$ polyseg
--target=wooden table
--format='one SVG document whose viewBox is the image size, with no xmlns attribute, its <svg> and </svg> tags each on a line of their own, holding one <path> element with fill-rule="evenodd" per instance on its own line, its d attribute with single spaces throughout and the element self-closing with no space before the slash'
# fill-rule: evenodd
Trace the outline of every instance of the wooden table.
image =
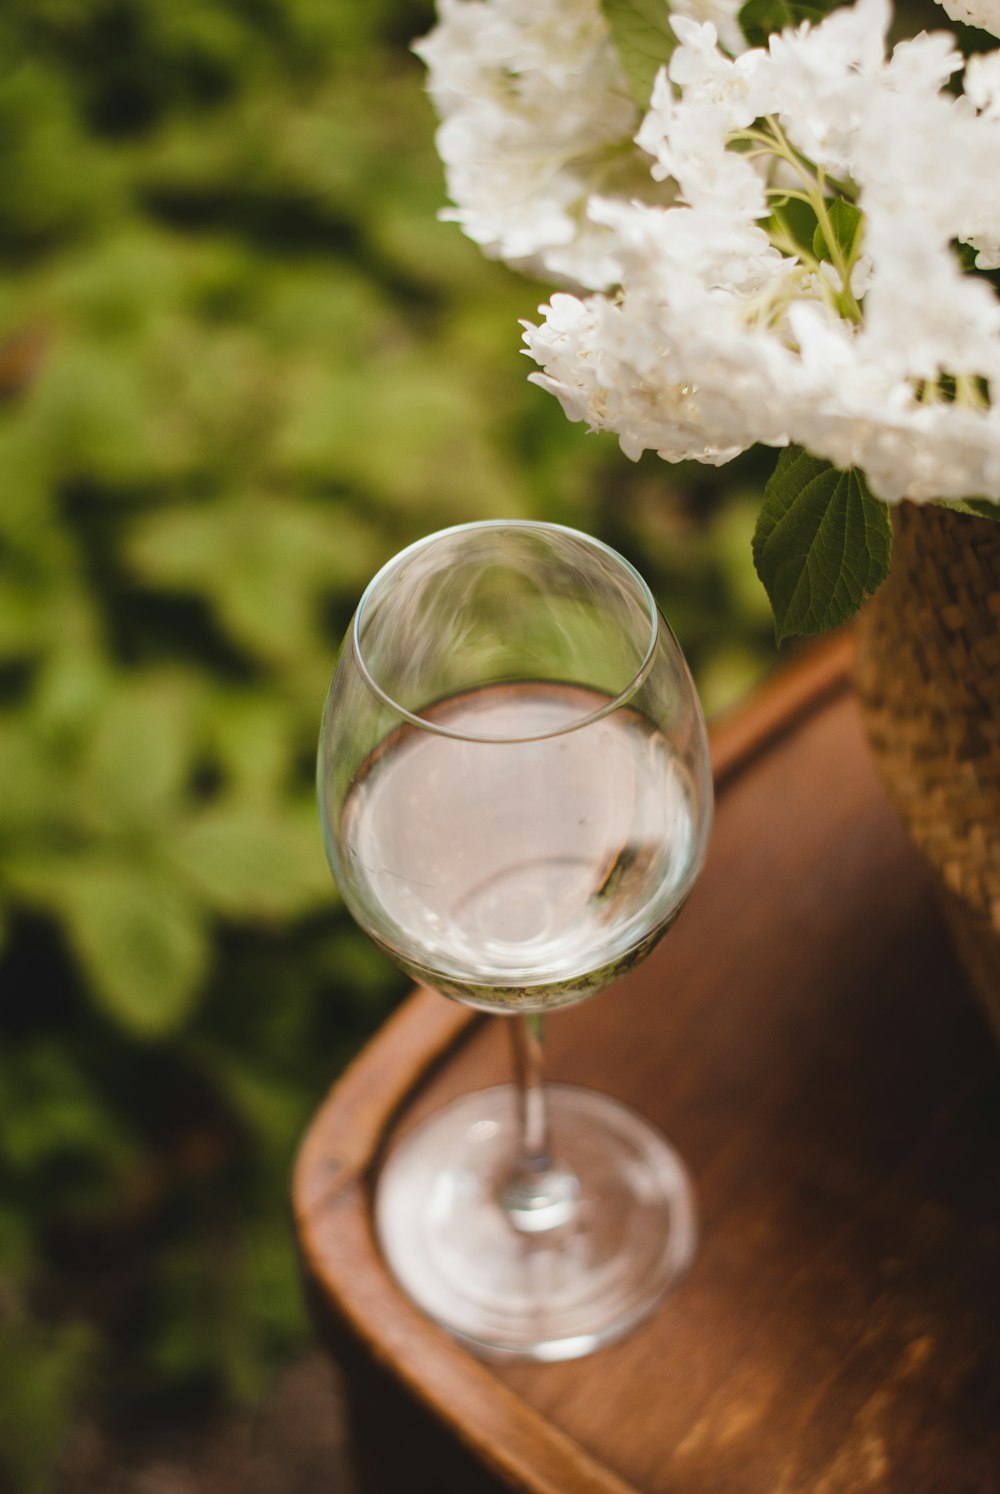
<svg viewBox="0 0 1000 1494">
<path fill-rule="evenodd" d="M 795 668 L 713 736 L 719 806 L 708 866 L 680 922 L 645 965 L 616 987 L 548 1024 L 549 1074 L 623 1097 L 665 1130 L 689 1164 L 699 1197 L 703 1243 L 692 1271 L 649 1323 L 620 1344 L 572 1364 L 492 1366 L 478 1362 L 423 1318 L 388 1278 L 372 1235 L 369 1186 L 383 1148 L 424 1114 L 456 1095 L 507 1077 L 508 1052 L 501 1027 L 425 991 L 413 996 L 335 1087 L 306 1137 L 293 1183 L 298 1235 L 315 1314 L 350 1377 L 361 1456 L 373 1494 L 470 1494 L 511 1488 L 537 1494 L 932 1494 L 985 1494 L 1000 1489 L 1000 1057 L 954 966 L 926 879 L 873 778 L 847 682 L 843 643 Z"/>
</svg>

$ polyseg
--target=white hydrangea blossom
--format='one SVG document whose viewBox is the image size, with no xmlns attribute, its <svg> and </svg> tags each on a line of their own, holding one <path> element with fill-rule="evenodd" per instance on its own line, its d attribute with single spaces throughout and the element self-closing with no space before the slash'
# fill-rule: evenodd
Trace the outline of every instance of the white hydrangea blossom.
<svg viewBox="0 0 1000 1494">
<path fill-rule="evenodd" d="M 952 20 L 983 29 L 1000 38 L 1000 0 L 937 0 Z"/>
<path fill-rule="evenodd" d="M 987 391 L 1000 389 L 1000 304 L 988 282 L 961 272 L 952 241 L 971 242 L 989 264 L 1000 235 L 1000 192 L 992 163 L 1000 162 L 996 71 L 982 62 L 971 99 L 958 102 L 943 86 L 963 66 L 949 36 L 921 36 L 884 55 L 890 13 L 886 0 L 860 0 L 817 25 L 771 38 L 770 46 L 730 59 L 718 50 L 713 26 L 674 21 L 680 44 L 637 136 L 654 173 L 677 181 L 679 202 L 666 208 L 591 202 L 594 220 L 613 225 L 624 268 L 615 298 L 554 299 L 541 327 L 526 327 L 526 347 L 543 371 L 531 377 L 593 428 L 614 430 L 628 456 L 651 448 L 668 460 L 723 461 L 757 441 L 779 446 L 793 441 L 843 467 L 864 468 L 873 491 L 887 500 L 1000 496 L 1000 408 L 987 405 Z M 852 183 L 864 222 L 863 250 L 850 265 L 810 264 L 804 250 L 762 226 L 784 190 L 809 187 L 821 203 L 831 181 Z"/>
<path fill-rule="evenodd" d="M 770 37 L 768 47 L 744 49 L 720 0 L 684 0 L 673 8 L 678 47 L 658 78 L 646 117 L 632 119 L 596 0 L 442 0 L 446 37 L 435 33 L 423 49 L 445 120 L 442 145 L 459 220 L 491 252 L 539 266 L 597 294 L 554 294 L 539 326 L 525 325 L 526 350 L 541 368 L 531 379 L 558 397 L 570 418 L 616 433 L 627 456 L 653 449 L 666 459 L 723 463 L 755 442 L 801 445 L 838 466 L 863 468 L 873 491 L 886 500 L 985 497 L 1000 501 L 1000 303 L 989 280 L 963 271 L 956 245 L 970 246 L 980 271 L 1000 266 L 1000 52 L 963 60 L 950 33 L 924 34 L 887 50 L 890 0 L 859 0 L 822 20 Z M 625 191 L 626 172 L 603 176 L 608 150 L 622 161 L 621 131 L 632 133 L 631 170 L 645 162 L 646 189 Z M 807 203 L 818 224 L 815 239 L 795 235 L 788 204 Z M 998 0 L 979 0 L 978 25 L 989 23 Z M 951 91 L 964 67 L 964 94 Z"/>
<path fill-rule="evenodd" d="M 974 55 L 968 60 L 965 70 L 964 89 L 965 97 L 991 124 L 1000 125 L 1000 50 L 987 54 Z M 993 210 L 988 227 L 965 233 L 963 240 L 978 251 L 976 263 L 980 270 L 1000 270 L 1000 208 L 996 199 L 998 195 L 996 191 L 988 201 Z"/>
<path fill-rule="evenodd" d="M 413 48 L 428 67 L 428 88 L 442 120 L 436 139 L 454 209 L 445 211 L 489 255 L 523 268 L 596 289 L 614 284 L 620 268 L 611 236 L 587 217 L 586 204 L 593 192 L 613 188 L 616 173 L 633 162 L 628 150 L 639 117 L 597 0 L 440 0 L 438 26 Z M 641 189 L 641 178 L 626 175 L 629 191 Z"/>
<path fill-rule="evenodd" d="M 670 8 L 673 16 L 684 18 L 697 22 L 708 22 L 715 26 L 721 46 L 733 57 L 745 51 L 747 44 L 737 19 L 744 0 L 673 0 Z"/>
</svg>

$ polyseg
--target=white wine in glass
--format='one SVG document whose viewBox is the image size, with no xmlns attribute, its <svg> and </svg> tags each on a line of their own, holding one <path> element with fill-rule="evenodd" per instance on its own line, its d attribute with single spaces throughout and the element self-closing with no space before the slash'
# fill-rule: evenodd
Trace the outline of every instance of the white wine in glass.
<svg viewBox="0 0 1000 1494">
<path fill-rule="evenodd" d="M 441 1324 L 482 1353 L 542 1359 L 572 1358 L 619 1336 L 646 1314 L 690 1260 L 695 1240 L 693 1206 L 684 1168 L 668 1143 L 634 1113 L 606 1097 L 561 1085 L 543 1091 L 540 1073 L 540 1015 L 600 991 L 645 955 L 678 914 L 704 860 L 713 798 L 703 718 L 682 654 L 637 572 L 604 544 L 569 529 L 520 520 L 466 525 L 428 537 L 389 562 L 362 597 L 327 699 L 319 753 L 320 804 L 329 858 L 346 903 L 361 926 L 404 970 L 446 996 L 511 1017 L 517 1083 L 464 1099 L 436 1115 L 392 1153 L 377 1183 L 376 1216 L 382 1248 L 401 1285 Z"/>
</svg>

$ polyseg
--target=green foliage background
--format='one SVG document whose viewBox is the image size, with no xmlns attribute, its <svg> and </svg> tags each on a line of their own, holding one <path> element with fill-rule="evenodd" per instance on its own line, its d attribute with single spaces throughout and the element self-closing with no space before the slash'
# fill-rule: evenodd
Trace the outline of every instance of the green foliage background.
<svg viewBox="0 0 1000 1494">
<path fill-rule="evenodd" d="M 544 516 L 602 534 L 646 571 L 689 655 L 710 710 L 736 696 L 771 658 L 769 609 L 749 559 L 763 467 L 752 455 L 723 474 L 624 461 L 613 442 L 587 437 L 525 379 L 516 326 L 545 293 L 490 263 L 435 215 L 444 195 L 420 70 L 406 44 L 432 24 L 429 5 L 391 0 L 7 0 L 0 13 L 0 1352 L 0 1456 L 13 1489 L 47 1490 L 67 1425 L 84 1411 L 114 1428 L 259 1394 L 274 1366 L 306 1337 L 285 1199 L 295 1143 L 327 1084 L 404 988 L 338 908 L 315 824 L 311 769 L 319 711 L 339 639 L 365 581 L 401 544 L 444 524 L 501 514 Z"/>
</svg>

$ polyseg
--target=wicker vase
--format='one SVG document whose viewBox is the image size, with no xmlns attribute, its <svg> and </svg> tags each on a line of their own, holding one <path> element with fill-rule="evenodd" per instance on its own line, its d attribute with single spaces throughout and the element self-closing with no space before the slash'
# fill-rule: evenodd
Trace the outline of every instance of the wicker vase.
<svg viewBox="0 0 1000 1494">
<path fill-rule="evenodd" d="M 855 679 L 868 737 L 881 777 L 912 838 L 935 871 L 959 956 L 988 1012 L 1000 1041 L 1000 524 L 943 509 L 906 503 L 895 510 L 893 566 L 889 579 L 864 608 L 858 622 Z"/>
</svg>

